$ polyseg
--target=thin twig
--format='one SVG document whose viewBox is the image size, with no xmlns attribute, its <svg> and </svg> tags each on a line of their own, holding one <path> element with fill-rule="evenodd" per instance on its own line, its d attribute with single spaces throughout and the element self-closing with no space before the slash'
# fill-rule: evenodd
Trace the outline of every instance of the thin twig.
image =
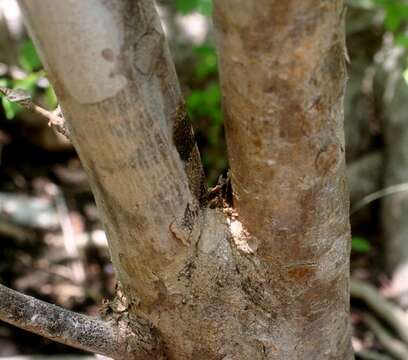
<svg viewBox="0 0 408 360">
<path fill-rule="evenodd" d="M 96 353 L 117 359 L 131 359 L 135 360 L 151 358 L 161 359 L 160 345 L 155 335 L 148 326 L 136 321 L 132 321 L 132 332 L 128 324 L 110 322 L 106 322 L 96 318 L 73 312 L 20 293 L 0 284 L 0 320 L 61 343 L 83 350 Z"/>
<path fill-rule="evenodd" d="M 97 319 L 81 314 L 72 312 L 18 292 L 1 285 L 0 286 L 0 319 L 8 323 L 32 332 L 46 337 L 52 340 L 84 350 L 99 353 L 108 356 L 116 355 L 119 349 L 119 345 L 113 329 L 109 324 Z"/>
<path fill-rule="evenodd" d="M 395 338 L 372 316 L 368 314 L 364 314 L 363 319 L 366 324 L 375 335 L 385 350 L 398 359 L 403 360 L 408 360 L 408 347 L 402 342 Z"/>
<path fill-rule="evenodd" d="M 68 130 L 65 125 L 65 120 L 59 107 L 58 107 L 53 111 L 49 111 L 35 104 L 32 99 L 31 95 L 28 91 L 20 89 L 11 89 L 4 87 L 0 87 L 0 94 L 4 95 L 10 102 L 16 103 L 21 106 L 31 111 L 40 115 L 48 120 L 48 125 L 52 127 L 57 131 L 69 139 L 69 134 Z"/>
<path fill-rule="evenodd" d="M 403 311 L 380 295 L 376 289 L 371 285 L 363 281 L 352 279 L 350 289 L 352 297 L 362 300 L 391 326 L 393 327 L 401 339 L 408 345 L 408 332 L 407 319 Z"/>
<path fill-rule="evenodd" d="M 383 197 L 398 193 L 408 191 L 408 183 L 400 183 L 402 184 L 393 185 L 375 192 L 370 194 L 366 196 L 355 204 L 352 208 L 349 214 L 353 214 L 374 201 L 379 199 Z"/>
</svg>

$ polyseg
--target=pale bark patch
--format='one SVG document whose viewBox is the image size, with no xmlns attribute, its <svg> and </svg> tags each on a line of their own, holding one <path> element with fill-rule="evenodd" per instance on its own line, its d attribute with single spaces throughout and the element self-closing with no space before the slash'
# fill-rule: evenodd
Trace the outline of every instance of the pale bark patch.
<svg viewBox="0 0 408 360">
<path fill-rule="evenodd" d="M 70 0 L 64 1 L 42 0 L 55 13 L 63 14 L 63 16 L 44 18 L 44 23 L 56 22 L 55 26 L 51 24 L 53 31 L 62 32 L 58 35 L 47 36 L 50 27 L 45 27 L 35 30 L 43 33 L 43 37 L 48 37 L 52 43 L 53 51 L 44 50 L 43 59 L 53 64 L 53 72 L 65 72 L 72 75 L 59 78 L 66 91 L 79 103 L 90 104 L 99 102 L 114 96 L 126 86 L 128 81 L 125 76 L 116 71 L 118 59 L 124 42 L 124 38 L 121 24 L 118 24 L 112 13 L 98 0 Z M 67 37 L 64 33 L 67 29 L 76 40 L 68 46 L 65 41 L 55 41 L 55 39 L 63 39 Z M 36 6 L 36 2 L 26 2 L 26 6 L 30 12 Z M 105 81 L 95 82 L 95 79 L 104 79 Z M 39 18 L 46 14 L 38 13 Z M 68 63 L 67 59 L 76 59 Z"/>
</svg>

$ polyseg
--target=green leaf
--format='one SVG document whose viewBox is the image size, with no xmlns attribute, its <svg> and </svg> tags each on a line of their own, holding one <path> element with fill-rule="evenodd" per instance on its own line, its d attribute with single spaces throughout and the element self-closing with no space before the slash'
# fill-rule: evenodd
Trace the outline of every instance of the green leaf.
<svg viewBox="0 0 408 360">
<path fill-rule="evenodd" d="M 58 102 L 56 95 L 52 87 L 53 86 L 48 86 L 45 91 L 45 101 L 48 108 L 53 109 L 57 106 Z"/>
<path fill-rule="evenodd" d="M 176 0 L 176 7 L 179 12 L 184 15 L 186 15 L 196 10 L 196 9 L 198 5 L 198 0 Z"/>
<path fill-rule="evenodd" d="M 7 97 L 3 95 L 1 99 L 1 104 L 4 110 L 4 113 L 7 119 L 13 119 L 18 111 L 20 110 L 20 106 L 7 100 Z M 11 85 L 11 81 L 8 79 L 4 78 L 0 78 L 0 87 L 9 88 Z"/>
<path fill-rule="evenodd" d="M 364 237 L 353 236 L 352 239 L 352 250 L 356 251 L 357 252 L 365 253 L 370 251 L 372 247 L 371 246 L 367 239 L 363 238 Z"/>
<path fill-rule="evenodd" d="M 37 70 L 42 67 L 42 64 L 40 60 L 36 50 L 31 40 L 26 40 L 22 45 L 20 51 L 20 55 L 19 60 L 21 65 L 25 71 L 30 72 Z"/>
<path fill-rule="evenodd" d="M 408 48 L 408 36 L 406 35 L 397 35 L 395 39 L 395 41 L 396 45 L 397 45 Z"/>
<path fill-rule="evenodd" d="M 3 87 L 8 88 L 9 86 L 10 81 L 6 78 L 0 78 L 0 87 Z"/>
<path fill-rule="evenodd" d="M 205 89 L 201 90 L 194 90 L 187 98 L 187 105 L 188 111 L 192 119 L 195 120 L 196 118 L 205 117 L 211 118 L 212 123 L 220 125 L 222 122 L 221 108 L 220 104 L 221 100 L 221 96 L 220 89 L 218 84 L 209 84 Z"/>
<path fill-rule="evenodd" d="M 25 77 L 26 78 L 14 80 L 13 88 L 17 88 L 32 92 L 36 89 L 36 84 L 40 76 L 38 73 L 32 73 Z"/>
<path fill-rule="evenodd" d="M 395 0 L 394 2 L 389 2 L 384 5 L 384 7 L 386 14 L 384 22 L 387 29 L 391 31 L 396 32 L 400 27 L 403 21 L 407 20 L 408 16 L 408 5 Z"/>
<path fill-rule="evenodd" d="M 11 80 L 7 79 L 0 79 L 0 87 L 8 88 L 12 90 L 8 99 L 7 96 L 3 96 L 1 103 L 2 105 L 7 119 L 13 119 L 22 108 L 16 103 L 20 100 L 18 99 L 22 99 L 26 96 L 34 94 L 37 89 L 36 85 L 38 80 L 44 74 L 41 72 L 35 72 L 37 73 L 32 73 L 22 79 Z"/>
<path fill-rule="evenodd" d="M 198 11 L 204 15 L 207 16 L 211 16 L 212 12 L 213 4 L 212 0 L 199 0 L 198 2 L 197 11 Z"/>
<path fill-rule="evenodd" d="M 388 12 L 387 13 L 384 22 L 385 25 L 387 29 L 394 32 L 394 31 L 398 30 L 399 27 L 401 23 L 401 20 L 399 16 L 394 11 L 390 11 Z"/>
<path fill-rule="evenodd" d="M 179 12 L 184 15 L 186 15 L 195 11 L 202 13 L 203 15 L 210 16 L 212 12 L 212 0 L 176 0 L 176 7 Z"/>
<path fill-rule="evenodd" d="M 6 99 L 6 97 L 2 97 L 2 104 L 5 114 L 6 118 L 10 120 L 14 118 L 16 115 L 21 109 L 21 107 L 15 103 L 11 102 Z"/>
<path fill-rule="evenodd" d="M 195 76 L 200 80 L 206 79 L 208 77 L 217 73 L 217 58 L 216 53 L 214 47 L 207 45 L 202 46 L 198 47 L 194 50 L 199 60 L 198 61 L 195 68 Z"/>
</svg>

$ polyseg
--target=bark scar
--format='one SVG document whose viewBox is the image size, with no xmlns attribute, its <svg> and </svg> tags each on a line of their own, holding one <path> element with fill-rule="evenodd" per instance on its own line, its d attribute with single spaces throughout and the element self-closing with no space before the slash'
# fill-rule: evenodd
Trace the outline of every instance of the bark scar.
<svg viewBox="0 0 408 360">
<path fill-rule="evenodd" d="M 170 224 L 169 229 L 173 236 L 184 245 L 187 246 L 191 245 L 192 236 L 195 231 L 197 220 L 196 222 L 199 212 L 198 207 L 187 203 L 184 213 L 183 217 L 181 221 L 176 219 Z"/>
<path fill-rule="evenodd" d="M 175 220 L 170 224 L 169 229 L 173 236 L 185 246 L 189 246 L 190 244 L 190 238 L 191 232 L 186 231 L 186 229 L 178 224 L 177 225 L 177 220 Z"/>
</svg>

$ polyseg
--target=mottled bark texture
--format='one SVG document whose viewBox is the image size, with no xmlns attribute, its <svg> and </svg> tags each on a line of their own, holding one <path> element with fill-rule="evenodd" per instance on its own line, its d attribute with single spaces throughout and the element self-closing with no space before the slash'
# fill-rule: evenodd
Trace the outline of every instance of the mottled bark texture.
<svg viewBox="0 0 408 360">
<path fill-rule="evenodd" d="M 60 101 L 75 146 L 88 174 L 108 236 L 112 260 L 126 296 L 130 315 L 145 319 L 155 328 L 163 341 L 168 359 L 311 359 L 350 359 L 348 272 L 349 241 L 348 200 L 345 179 L 342 103 L 345 83 L 343 1 L 219 0 L 215 2 L 215 20 L 217 28 L 224 102 L 234 194 L 234 209 L 221 198 L 216 209 L 207 206 L 201 166 L 168 49 L 151 0 L 92 0 L 40 1 L 21 0 L 30 27 Z"/>
<path fill-rule="evenodd" d="M 57 3 L 53 0 L 20 2 L 41 54 L 49 77 L 54 86 L 70 129 L 72 141 L 86 170 L 109 238 L 111 255 L 125 289 L 138 288 L 137 296 L 132 290 L 131 302 L 140 303 L 148 313 L 163 291 L 161 279 L 167 274 L 177 255 L 185 252 L 186 244 L 194 240 L 196 219 L 204 191 L 202 172 L 190 125 L 185 110 L 174 68 L 153 2 L 149 0 L 135 1 L 72 0 Z"/>
<path fill-rule="evenodd" d="M 266 275 L 264 279 L 274 291 L 269 294 L 269 303 L 275 309 L 281 309 L 272 323 L 276 328 L 291 330 L 274 334 L 280 345 L 275 358 L 334 359 L 346 359 L 350 357 L 348 321 L 349 301 L 348 283 L 349 275 L 349 246 L 348 195 L 345 178 L 343 119 L 343 99 L 345 86 L 344 1 L 304 0 L 273 1 L 219 0 L 215 2 L 215 17 L 228 148 L 234 194 L 234 206 L 243 225 L 251 236 L 250 246 L 261 262 Z"/>
</svg>

